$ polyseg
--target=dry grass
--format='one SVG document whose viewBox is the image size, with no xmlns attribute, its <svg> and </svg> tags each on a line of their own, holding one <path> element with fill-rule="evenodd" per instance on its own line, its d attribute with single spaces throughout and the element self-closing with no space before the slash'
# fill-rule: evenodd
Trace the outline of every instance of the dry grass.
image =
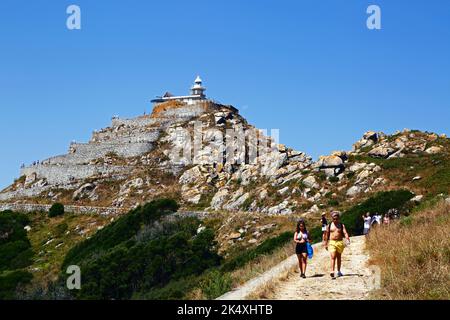
<svg viewBox="0 0 450 320">
<path fill-rule="evenodd" d="M 273 294 L 281 282 L 285 281 L 290 277 L 293 275 L 293 271 L 287 271 L 282 273 L 279 277 L 270 281 L 266 283 L 261 287 L 257 290 L 249 295 L 249 296 L 246 298 L 250 300 L 273 299 Z"/>
<path fill-rule="evenodd" d="M 389 299 L 450 299 L 450 239 L 449 235 L 450 205 L 443 201 L 432 207 L 405 218 L 389 227 L 376 230 L 371 233 L 367 243 L 373 263 L 381 267 L 382 273 L 382 288 L 374 293 L 374 298 Z"/>
<path fill-rule="evenodd" d="M 235 288 L 256 277 L 271 269 L 273 267 L 290 257 L 294 252 L 293 244 L 290 242 L 283 247 L 277 250 L 271 254 L 262 256 L 257 258 L 243 267 L 232 272 L 233 286 Z"/>
</svg>

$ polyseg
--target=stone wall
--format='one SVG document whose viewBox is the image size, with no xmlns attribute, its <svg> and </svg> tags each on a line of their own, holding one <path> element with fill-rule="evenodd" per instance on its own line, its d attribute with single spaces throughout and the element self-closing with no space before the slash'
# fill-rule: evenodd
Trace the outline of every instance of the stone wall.
<svg viewBox="0 0 450 320">
<path fill-rule="evenodd" d="M 139 117 L 130 119 L 113 118 L 112 121 L 112 127 L 115 128 L 122 126 L 135 127 L 143 127 L 158 124 L 158 120 L 148 117 Z"/>
<path fill-rule="evenodd" d="M 65 208 L 65 212 L 79 214 L 91 214 L 112 215 L 116 215 L 124 213 L 130 210 L 125 208 L 103 207 L 80 206 L 66 205 Z M 48 212 L 51 206 L 51 205 L 28 204 L 10 203 L 0 203 L 0 212 L 8 210 L 27 213 L 32 212 Z"/>
<path fill-rule="evenodd" d="M 194 117 L 200 116 L 201 114 L 205 113 L 206 109 L 205 110 L 205 105 L 199 104 L 195 104 L 189 106 L 179 107 L 175 109 L 170 109 L 163 111 L 160 112 L 158 116 L 161 117 L 165 117 L 175 119 L 181 121 L 185 121 L 190 119 Z"/>
<path fill-rule="evenodd" d="M 112 176 L 118 174 L 130 172 L 133 168 L 126 166 L 89 165 L 38 165 L 30 167 L 24 168 L 20 171 L 22 176 L 30 176 L 35 173 L 37 174 L 36 180 L 42 179 L 46 179 L 47 183 L 53 185 L 62 185 L 71 183 L 75 180 L 82 180 L 93 176 L 106 177 Z"/>
<path fill-rule="evenodd" d="M 160 131 L 156 129 L 154 130 L 146 130 L 141 132 L 137 132 L 134 130 L 104 130 L 99 132 L 95 132 L 90 142 L 92 143 L 111 142 L 111 141 L 123 143 L 128 143 L 133 142 L 131 143 L 144 142 L 155 142 L 159 137 Z"/>
<path fill-rule="evenodd" d="M 40 186 L 38 187 L 34 187 L 25 189 L 23 188 L 13 191 L 8 191 L 0 193 L 0 201 L 8 201 L 15 198 L 28 197 L 34 197 L 38 196 L 43 192 L 48 190 L 51 188 L 48 186 Z"/>
</svg>

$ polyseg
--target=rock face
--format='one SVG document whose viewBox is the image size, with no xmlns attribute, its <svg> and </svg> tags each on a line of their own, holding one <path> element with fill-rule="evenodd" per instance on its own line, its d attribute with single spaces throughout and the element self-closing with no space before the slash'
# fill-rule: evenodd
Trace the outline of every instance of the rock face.
<svg viewBox="0 0 450 320">
<path fill-rule="evenodd" d="M 425 150 L 426 153 L 431 154 L 437 154 L 442 152 L 442 147 L 438 146 L 433 146 Z"/>
<path fill-rule="evenodd" d="M 388 158 L 388 157 L 396 152 L 396 149 L 389 147 L 380 146 L 371 150 L 369 153 L 369 155 L 376 157 L 384 158 Z"/>
<path fill-rule="evenodd" d="M 328 156 L 321 156 L 318 162 L 314 165 L 317 167 L 322 171 L 329 177 L 337 176 L 343 172 L 345 168 L 344 163 L 347 159 L 347 155 L 346 152 L 334 152 L 332 155 Z"/>
<path fill-rule="evenodd" d="M 6 209 L 12 202 L 30 209 L 37 197 L 40 204 L 49 205 L 57 200 L 81 212 L 85 212 L 84 208 L 110 208 L 122 212 L 156 198 L 166 197 L 175 198 L 184 208 L 196 210 L 250 211 L 273 215 L 288 215 L 294 213 L 311 217 L 341 201 L 352 201 L 369 193 L 387 188 L 390 180 L 384 173 L 383 166 L 375 163 L 412 155 L 438 158 L 439 154 L 447 152 L 444 138 L 434 134 L 405 131 L 388 136 L 380 132 L 368 131 L 353 146 L 352 151 L 336 151 L 320 157 L 315 163 L 307 154 L 278 143 L 249 124 L 234 107 L 218 104 L 211 101 L 201 101 L 191 104 L 174 101 L 156 105 L 151 115 L 128 119 L 113 118 L 111 126 L 93 133 L 91 140 L 87 143 L 72 143 L 67 154 L 50 158 L 22 169 L 20 178 L 0 193 L 0 202 Z M 420 185 L 417 177 L 411 184 Z"/>
</svg>

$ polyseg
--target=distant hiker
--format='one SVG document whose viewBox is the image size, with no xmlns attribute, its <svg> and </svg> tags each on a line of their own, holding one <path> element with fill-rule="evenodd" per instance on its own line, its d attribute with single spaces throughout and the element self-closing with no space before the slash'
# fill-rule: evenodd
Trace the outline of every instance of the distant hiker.
<svg viewBox="0 0 450 320">
<path fill-rule="evenodd" d="M 311 242 L 310 236 L 306 228 L 305 220 L 300 219 L 297 224 L 296 231 L 294 235 L 294 242 L 296 243 L 296 247 L 295 251 L 298 258 L 300 271 L 302 278 L 306 278 L 305 273 L 306 273 L 307 259 L 308 252 L 307 251 L 307 242 Z"/>
<path fill-rule="evenodd" d="M 327 213 L 323 212 L 321 217 L 322 233 L 322 241 L 324 242 L 326 241 L 326 237 L 327 227 L 328 223 L 326 218 L 326 214 Z"/>
<path fill-rule="evenodd" d="M 374 228 L 379 224 L 378 221 L 377 217 L 377 213 L 375 213 L 371 218 L 371 227 Z"/>
<path fill-rule="evenodd" d="M 385 214 L 383 220 L 383 225 L 388 226 L 390 223 L 390 218 L 388 214 Z"/>
<path fill-rule="evenodd" d="M 363 235 L 368 235 L 368 234 L 370 230 L 371 224 L 371 219 L 370 214 L 368 211 L 366 214 L 362 216 L 364 223 L 363 231 Z"/>
<path fill-rule="evenodd" d="M 345 247 L 344 240 L 344 236 L 347 243 L 349 244 L 350 242 L 349 236 L 345 227 L 345 225 L 340 222 L 340 213 L 336 211 L 332 213 L 332 222 L 328 225 L 327 230 L 327 238 L 325 243 L 326 249 L 330 252 L 331 262 L 331 271 L 330 275 L 332 279 L 335 279 L 335 266 L 337 261 L 337 276 L 340 277 L 344 275 L 341 272 L 341 258 Z"/>
<path fill-rule="evenodd" d="M 377 212 L 374 216 L 375 220 L 377 226 L 381 226 L 382 222 L 382 215 L 378 213 Z"/>
</svg>

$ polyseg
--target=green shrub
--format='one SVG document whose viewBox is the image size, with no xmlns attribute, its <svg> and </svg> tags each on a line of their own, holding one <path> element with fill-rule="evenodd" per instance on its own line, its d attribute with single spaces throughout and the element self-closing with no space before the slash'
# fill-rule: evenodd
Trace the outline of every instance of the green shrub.
<svg viewBox="0 0 450 320">
<path fill-rule="evenodd" d="M 379 192 L 362 203 L 354 206 L 343 213 L 341 220 L 346 226 L 347 231 L 352 235 L 362 235 L 363 223 L 361 216 L 367 212 L 374 213 L 385 214 L 390 209 L 395 208 L 401 211 L 407 209 L 406 205 L 410 199 L 414 197 L 414 194 L 406 190 L 397 190 L 395 191 Z"/>
<path fill-rule="evenodd" d="M 27 239 L 27 233 L 24 227 L 29 224 L 29 220 L 27 216 L 23 214 L 17 213 L 10 211 L 5 211 L 0 214 L 0 245 L 4 244 L 4 243 Z"/>
<path fill-rule="evenodd" d="M 0 274 L 0 300 L 12 300 L 16 299 L 16 290 L 18 286 L 28 284 L 32 278 L 32 274 L 26 271 L 18 270 L 17 271 L 7 272 L 9 273 Z"/>
<path fill-rule="evenodd" d="M 228 273 L 222 273 L 217 269 L 213 269 L 204 275 L 200 282 L 200 287 L 203 293 L 207 299 L 214 299 L 224 294 L 232 289 L 232 283 L 233 283 L 231 275 Z"/>
<path fill-rule="evenodd" d="M 410 216 L 405 216 L 400 219 L 400 225 L 405 226 L 410 226 L 412 224 L 413 220 L 414 219 Z"/>
<path fill-rule="evenodd" d="M 313 243 L 317 243 L 322 241 L 322 234 L 321 226 L 317 226 L 309 230 L 309 232 L 311 239 Z"/>
<path fill-rule="evenodd" d="M 79 243 L 69 251 L 65 258 L 63 265 L 63 269 L 69 265 L 76 264 L 75 262 L 83 260 L 94 252 L 106 250 L 112 248 L 117 245 L 133 238 L 141 228 L 142 225 L 149 224 L 157 220 L 166 214 L 174 212 L 179 208 L 175 201 L 168 199 L 159 199 L 138 207 L 101 230 L 94 234 L 91 238 Z"/>
<path fill-rule="evenodd" d="M 335 199 L 330 199 L 328 202 L 328 206 L 337 207 L 339 205 L 339 201 Z"/>
<path fill-rule="evenodd" d="M 325 195 L 325 198 L 331 198 L 333 194 L 333 192 L 332 191 L 328 191 Z"/>
<path fill-rule="evenodd" d="M 141 207 L 136 208 L 110 225 L 99 231 L 89 239 L 82 242 L 69 251 L 63 264 L 62 271 L 70 264 L 79 265 L 83 272 L 83 285 L 80 291 L 75 293 L 77 298 L 86 299 L 128 299 L 132 297 L 149 297 L 154 299 L 165 298 L 181 298 L 186 291 L 178 290 L 174 285 L 175 281 L 180 283 L 184 289 L 188 288 L 191 284 L 183 280 L 202 274 L 204 271 L 220 264 L 220 259 L 215 250 L 216 245 L 214 232 L 208 228 L 197 235 L 197 231 L 200 221 L 193 217 L 162 219 L 166 214 L 171 213 L 178 209 L 178 205 L 172 200 L 163 199 L 154 201 Z"/>
<path fill-rule="evenodd" d="M 289 241 L 293 239 L 293 232 L 285 232 L 275 237 L 268 239 L 255 248 L 248 250 L 241 254 L 233 258 L 225 263 L 221 266 L 221 270 L 226 272 L 234 270 L 245 265 L 245 264 L 259 256 L 272 253 L 274 250 L 283 246 Z"/>
<path fill-rule="evenodd" d="M 0 271 L 5 270 L 11 270 L 23 268 L 31 264 L 31 259 L 33 255 L 29 241 L 26 239 L 17 241 L 9 242 L 0 246 Z"/>
<path fill-rule="evenodd" d="M 27 284 L 31 280 L 32 276 L 30 273 L 19 270 L 28 266 L 32 263 L 32 258 L 33 254 L 30 242 L 27 236 L 27 232 L 24 230 L 24 226 L 28 225 L 30 221 L 26 215 L 9 211 L 0 212 L 0 300 L 5 299 L 16 299 L 16 290 L 18 286 Z"/>
<path fill-rule="evenodd" d="M 346 176 L 348 179 L 352 179 L 355 175 L 355 172 L 350 172 L 346 174 Z"/>
<path fill-rule="evenodd" d="M 55 237 L 59 237 L 58 238 L 64 235 L 65 232 L 67 231 L 68 227 L 67 223 L 64 222 L 59 224 L 54 228 Z"/>
<path fill-rule="evenodd" d="M 4 270 L 12 270 L 25 267 L 31 264 L 31 258 L 33 254 L 26 230 L 23 228 L 30 222 L 26 215 L 9 211 L 5 211 L 0 214 L 0 272 Z"/>
<path fill-rule="evenodd" d="M 171 281 L 166 285 L 160 288 L 154 288 L 149 291 L 141 291 L 133 293 L 132 299 L 143 300 L 181 300 L 186 298 L 186 294 L 191 291 L 194 287 L 198 286 L 199 277 L 191 276 L 185 278 Z"/>
<path fill-rule="evenodd" d="M 49 211 L 48 215 L 50 218 L 60 216 L 64 214 L 64 205 L 60 203 L 54 203 L 51 207 Z"/>
<path fill-rule="evenodd" d="M 327 178 L 327 176 L 324 172 L 320 171 L 317 175 L 318 179 L 321 181 L 325 181 Z"/>
<path fill-rule="evenodd" d="M 335 176 L 333 176 L 329 178 L 329 181 L 333 183 L 339 182 L 339 178 Z"/>
</svg>

